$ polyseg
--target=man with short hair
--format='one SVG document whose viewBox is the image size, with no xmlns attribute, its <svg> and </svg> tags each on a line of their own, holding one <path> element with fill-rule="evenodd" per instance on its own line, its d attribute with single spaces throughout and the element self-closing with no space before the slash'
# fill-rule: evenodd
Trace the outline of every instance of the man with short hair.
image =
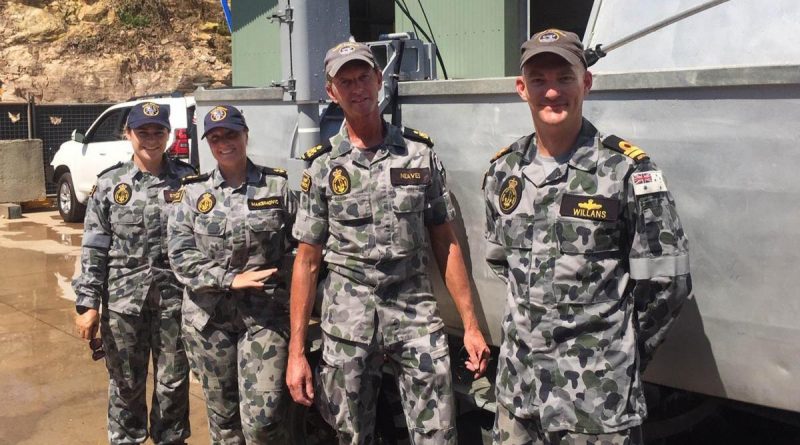
<svg viewBox="0 0 800 445">
<path fill-rule="evenodd" d="M 326 88 L 330 98 L 342 108 L 346 119 L 342 130 L 325 145 L 312 148 L 303 157 L 311 163 L 302 177 L 299 209 L 293 233 L 299 244 L 292 277 L 290 312 L 291 326 L 287 383 L 295 402 L 310 406 L 315 397 L 305 353 L 306 333 L 324 248 L 329 272 L 321 284 L 323 345 L 316 399 L 321 415 L 335 428 L 341 444 L 373 444 L 377 393 L 383 362 L 388 361 L 398 376 L 400 393 L 413 444 L 456 444 L 455 415 L 447 340 L 427 272 L 427 234 L 439 269 L 461 315 L 464 326 L 464 345 L 470 357 L 466 367 L 478 377 L 485 371 L 489 352 L 475 318 L 470 287 L 460 247 L 450 223 L 455 212 L 446 187 L 444 168 L 431 148 L 432 143 L 425 133 L 396 127 L 382 121 L 377 98 L 382 84 L 382 74 L 369 47 L 361 43 L 345 42 L 329 50 L 325 58 Z"/>
<path fill-rule="evenodd" d="M 581 42 L 575 34 L 551 28 L 535 35 L 522 45 L 521 74 L 516 80 L 516 91 L 530 108 L 535 131 L 495 154 L 484 182 L 487 222 L 487 263 L 507 285 L 507 307 L 502 324 L 503 333 L 496 383 L 497 405 L 494 438 L 496 444 L 641 444 L 641 424 L 646 416 L 641 374 L 670 327 L 691 289 L 687 241 L 662 173 L 642 150 L 615 136 L 603 136 L 582 114 L 582 104 L 592 85 Z"/>
</svg>

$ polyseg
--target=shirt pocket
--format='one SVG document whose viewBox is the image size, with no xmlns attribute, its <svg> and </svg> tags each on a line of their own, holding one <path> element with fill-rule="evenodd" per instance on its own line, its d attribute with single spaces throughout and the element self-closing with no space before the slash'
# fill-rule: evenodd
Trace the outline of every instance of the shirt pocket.
<svg viewBox="0 0 800 445">
<path fill-rule="evenodd" d="M 145 233 L 143 209 L 139 207 L 119 206 L 111 206 L 109 213 L 109 220 L 113 234 L 112 242 L 109 252 L 109 267 L 135 267 L 139 265 L 145 253 Z"/>
<path fill-rule="evenodd" d="M 285 218 L 285 212 L 280 209 L 271 209 L 269 210 L 258 210 L 250 211 L 246 218 L 246 222 L 250 235 L 250 246 L 256 246 L 256 251 L 266 257 L 268 263 L 273 263 L 278 261 L 281 256 L 281 247 L 284 236 Z"/>
<path fill-rule="evenodd" d="M 426 228 L 424 224 L 425 195 L 426 187 L 422 186 L 402 186 L 396 188 L 392 200 L 392 208 L 395 226 L 392 232 L 392 248 L 396 254 L 401 255 L 413 253 L 424 246 L 426 241 Z"/>
<path fill-rule="evenodd" d="M 557 221 L 555 229 L 558 245 L 558 252 L 554 269 L 554 294 L 557 302 L 576 304 L 588 304 L 619 299 L 622 292 L 618 287 L 621 280 L 620 256 L 623 225 L 617 221 L 612 222 L 580 220 L 566 220 L 562 219 Z"/>
<path fill-rule="evenodd" d="M 518 303 L 527 305 L 529 297 L 529 278 L 531 271 L 532 253 L 534 241 L 534 217 L 529 215 L 516 215 L 509 217 L 501 217 L 495 226 L 497 239 L 503 246 L 507 256 L 508 268 L 508 276 L 510 283 L 516 290 L 515 296 Z"/>
<path fill-rule="evenodd" d="M 374 246 L 373 216 L 369 193 L 356 193 L 347 195 L 331 197 L 328 207 L 330 228 L 329 229 L 330 238 L 328 247 L 332 250 L 339 253 L 357 255 L 362 255 L 365 248 Z"/>
<path fill-rule="evenodd" d="M 224 217 L 205 215 L 198 215 L 195 220 L 194 228 L 195 238 L 197 248 L 210 258 L 219 261 L 226 257 L 225 250 L 225 234 L 227 221 Z"/>
</svg>

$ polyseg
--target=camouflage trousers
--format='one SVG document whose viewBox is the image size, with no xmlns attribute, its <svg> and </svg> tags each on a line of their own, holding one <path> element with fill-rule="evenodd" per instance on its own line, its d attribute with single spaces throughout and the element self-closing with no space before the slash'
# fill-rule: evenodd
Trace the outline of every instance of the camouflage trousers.
<svg viewBox="0 0 800 445">
<path fill-rule="evenodd" d="M 148 425 L 146 399 L 146 381 L 148 374 L 148 361 L 152 353 L 154 386 L 150 414 L 150 436 L 155 444 L 182 443 L 190 434 L 188 411 L 189 384 L 187 359 L 180 333 L 181 329 L 180 311 L 161 311 L 159 292 L 153 286 L 146 299 L 140 315 L 123 314 L 104 309 L 100 327 L 109 375 L 108 440 L 113 444 L 130 444 L 143 443 L 148 437 Z"/>
<path fill-rule="evenodd" d="M 585 434 L 567 431 L 553 432 L 544 432 L 538 418 L 518 418 L 508 411 L 501 403 L 497 403 L 497 409 L 493 432 L 493 444 L 498 445 L 643 445 L 641 429 L 639 426 L 617 432 L 604 434 Z"/>
<path fill-rule="evenodd" d="M 288 353 L 288 320 L 275 327 L 247 328 L 233 301 L 227 295 L 216 308 L 216 312 L 201 332 L 188 323 L 184 324 L 184 338 L 192 369 L 202 383 L 205 397 L 212 444 L 286 444 L 285 431 L 280 425 L 287 401 L 284 382 Z"/>
<path fill-rule="evenodd" d="M 343 340 L 323 333 L 323 358 L 317 371 L 316 401 L 321 415 L 337 432 L 340 444 L 375 444 L 375 421 L 378 392 L 381 382 L 383 365 L 387 363 L 393 368 L 397 376 L 402 404 L 412 443 L 417 445 L 432 444 L 456 444 L 455 410 L 450 371 L 449 350 L 445 333 L 441 330 L 406 341 L 384 346 L 380 329 L 376 329 L 375 335 L 370 345 Z"/>
</svg>

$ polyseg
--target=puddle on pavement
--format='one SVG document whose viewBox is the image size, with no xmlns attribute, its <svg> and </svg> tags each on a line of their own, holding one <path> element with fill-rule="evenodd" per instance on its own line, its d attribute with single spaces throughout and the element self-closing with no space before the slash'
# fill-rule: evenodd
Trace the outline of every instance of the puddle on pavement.
<svg viewBox="0 0 800 445">
<path fill-rule="evenodd" d="M 2 247 L 0 251 L 0 280 L 4 285 L 0 290 L 0 301 L 22 310 L 59 306 L 62 299 L 75 301 L 75 294 L 71 287 L 71 281 L 79 270 L 79 256 L 61 253 L 47 253 L 36 250 Z"/>
<path fill-rule="evenodd" d="M 3 236 L 11 241 L 30 241 L 51 240 L 63 245 L 80 247 L 82 239 L 82 234 L 76 234 L 60 233 L 51 227 L 45 226 L 39 223 L 28 221 L 20 222 L 8 222 L 7 226 L 7 230 L 13 233 Z M 76 228 L 82 228 L 80 224 L 76 224 Z M 71 223 L 68 227 L 74 226 Z"/>
</svg>

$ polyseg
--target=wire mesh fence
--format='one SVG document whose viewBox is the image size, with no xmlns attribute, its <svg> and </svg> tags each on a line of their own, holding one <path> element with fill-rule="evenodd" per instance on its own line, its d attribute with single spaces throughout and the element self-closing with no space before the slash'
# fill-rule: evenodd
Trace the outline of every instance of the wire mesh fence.
<svg viewBox="0 0 800 445">
<path fill-rule="evenodd" d="M 42 140 L 43 152 L 43 168 L 46 172 L 47 168 L 61 144 L 70 139 L 73 129 L 84 133 L 96 119 L 110 104 L 53 104 L 39 105 L 31 103 L 0 103 L 0 140 L 20 139 L 33 138 Z M 45 175 L 45 188 L 48 195 L 56 194 L 57 185 Z"/>
</svg>

